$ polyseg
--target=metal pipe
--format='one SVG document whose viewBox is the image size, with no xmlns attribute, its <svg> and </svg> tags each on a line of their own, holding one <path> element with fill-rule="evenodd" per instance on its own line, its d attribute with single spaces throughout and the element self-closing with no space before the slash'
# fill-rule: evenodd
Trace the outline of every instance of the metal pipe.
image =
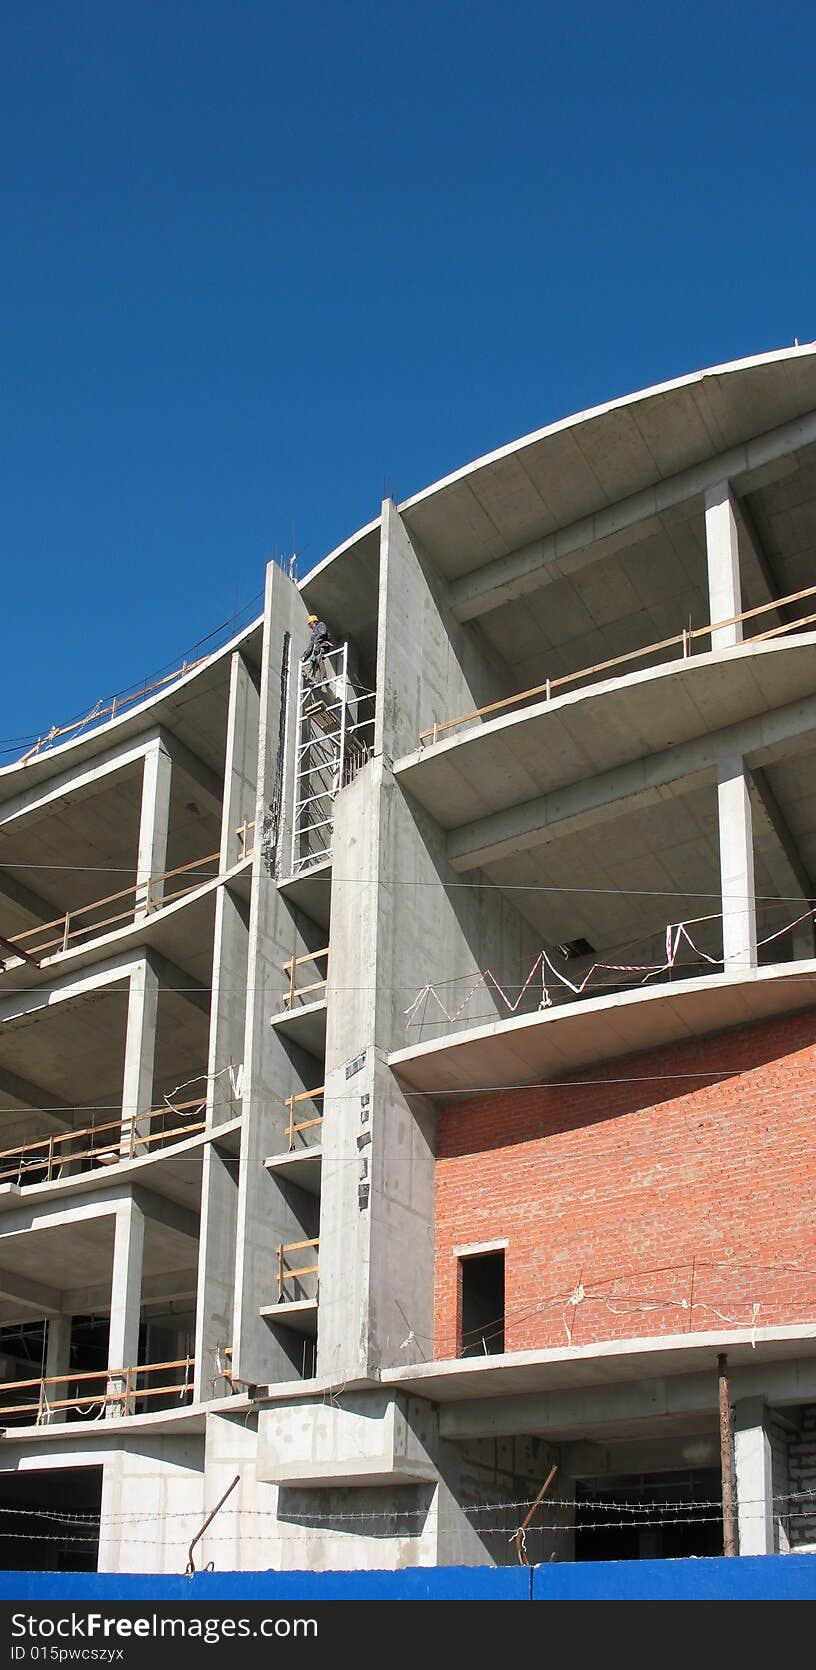
<svg viewBox="0 0 816 1670">
<path fill-rule="evenodd" d="M 723 1522 L 723 1552 L 725 1556 L 736 1556 L 736 1521 L 734 1491 L 733 1450 L 733 1431 L 727 1372 L 727 1354 L 720 1354 L 718 1358 L 718 1380 Z"/>
<path fill-rule="evenodd" d="M 212 1521 L 235 1487 L 240 1481 L 240 1475 L 236 1475 L 218 1502 L 207 1517 L 199 1531 L 193 1538 L 188 1549 L 188 1558 L 185 1575 L 192 1576 L 195 1572 L 195 1566 L 193 1558 L 193 1549 L 204 1534 Z"/>
</svg>

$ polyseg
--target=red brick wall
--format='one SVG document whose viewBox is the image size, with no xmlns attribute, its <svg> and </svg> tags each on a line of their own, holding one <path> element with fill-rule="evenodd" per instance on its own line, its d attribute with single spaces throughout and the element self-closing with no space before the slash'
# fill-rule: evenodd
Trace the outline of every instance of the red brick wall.
<svg viewBox="0 0 816 1670">
<path fill-rule="evenodd" d="M 622 1059 L 557 1086 L 457 1097 L 440 1113 L 436 1189 L 436 1356 L 453 1356 L 457 1350 L 457 1262 L 454 1247 L 506 1237 L 506 1351 L 590 1342 L 621 1337 L 751 1326 L 816 1321 L 816 1011 Z M 585 1296 L 578 1304 L 568 1302 L 581 1283 Z"/>
</svg>

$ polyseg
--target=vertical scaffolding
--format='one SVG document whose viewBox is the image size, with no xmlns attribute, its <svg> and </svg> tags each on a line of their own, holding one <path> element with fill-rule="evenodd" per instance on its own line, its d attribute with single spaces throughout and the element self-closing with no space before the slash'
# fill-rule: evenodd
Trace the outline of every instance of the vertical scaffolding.
<svg viewBox="0 0 816 1670">
<path fill-rule="evenodd" d="M 373 738 L 373 694 L 356 690 L 348 674 L 348 645 L 344 643 L 333 650 L 325 652 L 311 681 L 305 675 L 305 663 L 299 663 L 296 700 L 296 746 L 292 835 L 291 872 L 293 876 L 331 856 L 334 801 L 341 788 L 351 781 L 370 755 Z"/>
</svg>

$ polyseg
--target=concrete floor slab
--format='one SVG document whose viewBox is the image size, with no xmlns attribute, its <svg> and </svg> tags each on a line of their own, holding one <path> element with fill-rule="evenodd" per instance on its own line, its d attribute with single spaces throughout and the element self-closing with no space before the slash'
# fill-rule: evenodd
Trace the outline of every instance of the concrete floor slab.
<svg viewBox="0 0 816 1670">
<path fill-rule="evenodd" d="M 738 1025 L 816 1006 L 816 959 L 791 964 L 787 963 L 736 975 L 720 974 L 596 998 L 488 1024 L 391 1053 L 389 1064 L 402 1085 L 442 1097 L 448 1092 L 533 1082 L 687 1038 L 710 1035 Z"/>
<path fill-rule="evenodd" d="M 394 769 L 399 782 L 448 831 L 580 780 L 615 769 L 661 749 L 706 736 L 710 732 L 810 696 L 816 682 L 816 632 L 751 647 L 751 643 L 613 679 L 489 718 L 399 760 Z"/>
</svg>

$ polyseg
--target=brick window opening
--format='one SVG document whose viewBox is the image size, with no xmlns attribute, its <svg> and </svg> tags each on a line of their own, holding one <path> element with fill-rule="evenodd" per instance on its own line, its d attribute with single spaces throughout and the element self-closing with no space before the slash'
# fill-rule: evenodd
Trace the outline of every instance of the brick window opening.
<svg viewBox="0 0 816 1670">
<path fill-rule="evenodd" d="M 505 1254 L 503 1250 L 460 1257 L 458 1271 L 458 1357 L 500 1353 L 504 1351 L 505 1327 Z"/>
</svg>

